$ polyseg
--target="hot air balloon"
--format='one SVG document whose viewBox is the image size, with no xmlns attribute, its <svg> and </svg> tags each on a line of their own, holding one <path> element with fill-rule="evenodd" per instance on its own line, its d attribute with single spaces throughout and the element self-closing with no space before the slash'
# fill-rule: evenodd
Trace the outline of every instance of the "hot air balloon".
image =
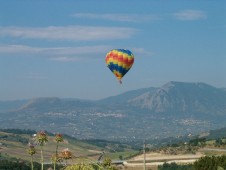
<svg viewBox="0 0 226 170">
<path fill-rule="evenodd" d="M 129 71 L 132 66 L 134 62 L 134 56 L 131 51 L 124 49 L 115 49 L 108 52 L 105 59 L 106 61 L 107 66 L 113 73 L 117 78 L 119 80 L 120 84 L 122 83 L 121 80 L 124 75 Z"/>
</svg>

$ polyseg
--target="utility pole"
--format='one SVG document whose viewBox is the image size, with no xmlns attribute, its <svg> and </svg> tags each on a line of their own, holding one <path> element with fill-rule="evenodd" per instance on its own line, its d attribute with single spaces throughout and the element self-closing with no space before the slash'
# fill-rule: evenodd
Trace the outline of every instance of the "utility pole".
<svg viewBox="0 0 226 170">
<path fill-rule="evenodd" d="M 144 166 L 144 170 L 146 170 L 146 146 L 145 139 L 143 145 L 143 149 L 144 161 L 143 159 Z"/>
</svg>

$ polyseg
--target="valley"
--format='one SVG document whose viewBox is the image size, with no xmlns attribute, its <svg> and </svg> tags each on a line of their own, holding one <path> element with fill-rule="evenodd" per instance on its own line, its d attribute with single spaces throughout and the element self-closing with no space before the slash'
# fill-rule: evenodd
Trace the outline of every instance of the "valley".
<svg viewBox="0 0 226 170">
<path fill-rule="evenodd" d="M 146 140 L 160 139 L 170 137 L 184 136 L 190 134 L 195 135 L 199 133 L 214 129 L 220 128 L 225 126 L 226 110 L 226 91 L 203 83 L 170 82 L 159 88 L 148 88 L 131 91 L 118 95 L 95 101 L 90 100 L 70 99 L 62 99 L 53 97 L 45 98 L 37 98 L 19 101 L 0 102 L 0 106 L 6 105 L 12 109 L 5 107 L 0 108 L 0 128 L 15 128 L 40 130 L 47 129 L 52 133 L 63 132 L 76 138 L 81 139 L 104 139 L 114 141 L 120 141 L 130 143 Z"/>
</svg>

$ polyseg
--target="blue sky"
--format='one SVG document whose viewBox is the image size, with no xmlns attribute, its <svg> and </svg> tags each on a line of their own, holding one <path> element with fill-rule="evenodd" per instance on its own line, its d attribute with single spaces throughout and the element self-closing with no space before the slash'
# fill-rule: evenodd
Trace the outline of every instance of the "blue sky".
<svg viewBox="0 0 226 170">
<path fill-rule="evenodd" d="M 0 100 L 24 99 L 38 97 L 52 97 L 90 99 L 98 99 L 119 94 L 125 91 L 148 87 L 159 87 L 170 81 L 197 82 L 203 82 L 218 87 L 226 87 L 226 1 L 222 0 L 215 1 L 209 0 L 174 0 L 168 1 L 158 0 L 116 0 L 112 1 L 100 0 L 43 0 L 39 1 L 31 0 L 12 1 L 0 0 Z M 117 48 L 130 49 L 135 57 L 135 62 L 132 68 L 124 77 L 122 86 L 106 66 L 105 61 L 105 56 L 108 51 Z"/>
</svg>

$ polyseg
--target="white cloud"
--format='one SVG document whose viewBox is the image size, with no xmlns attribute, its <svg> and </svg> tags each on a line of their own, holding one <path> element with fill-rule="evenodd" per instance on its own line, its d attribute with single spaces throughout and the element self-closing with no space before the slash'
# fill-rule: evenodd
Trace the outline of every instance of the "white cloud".
<svg viewBox="0 0 226 170">
<path fill-rule="evenodd" d="M 6 53 L 10 54 L 17 53 L 38 53 L 53 54 L 70 54 L 68 55 L 75 54 L 81 54 L 94 53 L 98 53 L 109 48 L 109 46 L 102 45 L 96 46 L 91 46 L 73 47 L 58 47 L 48 48 L 34 47 L 22 45 L 0 45 L 0 53 Z"/>
<path fill-rule="evenodd" d="M 136 30 L 132 28 L 122 27 L 102 27 L 80 26 L 50 26 L 48 27 L 39 28 L 25 27 L 0 27 L 0 37 L 4 37 L 4 36 L 29 39 L 39 39 L 58 40 L 62 40 L 81 41 L 90 41 L 94 40 L 113 39 L 122 39 L 131 37 L 135 32 Z"/>
<path fill-rule="evenodd" d="M 99 19 L 115 21 L 126 22 L 140 22 L 156 20 L 160 19 L 159 16 L 155 15 L 148 15 L 132 14 L 103 14 L 87 13 L 77 13 L 72 15 L 72 16 L 78 18 L 82 18 L 95 19 Z"/>
<path fill-rule="evenodd" d="M 1 53 L 3 57 L 4 55 L 19 56 L 31 56 L 46 57 L 52 59 L 50 60 L 65 61 L 76 61 L 90 58 L 94 59 L 105 54 L 107 51 L 111 49 L 111 47 L 106 45 L 93 46 L 73 47 L 63 47 L 47 48 L 35 47 L 20 45 L 1 45 L 0 48 L 0 55 Z"/>
<path fill-rule="evenodd" d="M 32 47 L 28 46 L 20 45 L 0 45 L 0 54 L 16 54 L 20 53 L 18 54 L 25 53 L 23 54 L 27 53 L 31 54 L 31 53 L 35 54 L 33 53 L 38 53 L 44 50 L 41 48 Z"/>
<path fill-rule="evenodd" d="M 43 57 L 47 58 L 51 60 L 65 62 L 87 60 L 100 58 L 105 56 L 108 51 L 113 49 L 113 47 L 112 46 L 104 45 L 91 46 L 71 47 L 56 47 L 50 48 L 34 47 L 22 45 L 0 45 L 0 57 L 3 56 L 18 56 L 39 57 Z M 153 53 L 145 50 L 144 48 L 130 48 L 137 57 L 142 56 L 149 56 L 153 55 Z"/>
<path fill-rule="evenodd" d="M 206 13 L 204 11 L 198 10 L 184 10 L 180 11 L 176 13 L 173 14 L 174 17 L 179 20 L 195 20 L 206 19 L 207 17 Z"/>
</svg>

